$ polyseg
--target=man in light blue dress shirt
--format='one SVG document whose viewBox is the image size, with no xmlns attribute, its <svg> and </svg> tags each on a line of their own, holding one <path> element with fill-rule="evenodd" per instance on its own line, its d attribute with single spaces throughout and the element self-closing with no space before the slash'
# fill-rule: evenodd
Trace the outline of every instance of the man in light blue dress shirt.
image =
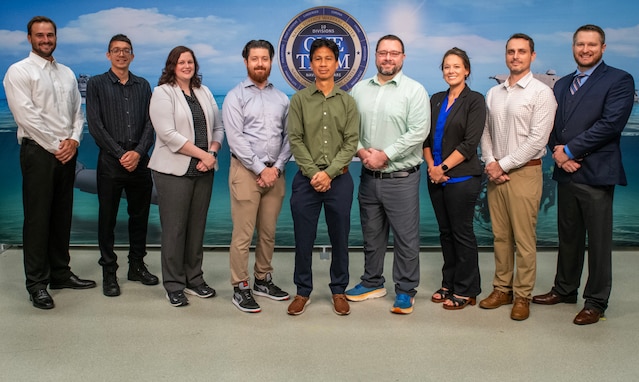
<svg viewBox="0 0 639 382">
<path fill-rule="evenodd" d="M 290 296 L 272 282 L 272 267 L 271 262 L 274 248 L 276 225 L 285 193 L 284 167 L 291 155 L 287 131 L 289 99 L 283 92 L 275 88 L 268 80 L 275 48 L 266 40 L 251 40 L 245 46 L 242 53 L 249 77 L 239 84 L 228 93 L 223 104 L 223 119 L 228 142 L 232 155 L 229 176 L 229 183 L 233 229 L 230 251 L 231 282 L 234 287 L 233 302 L 241 311 L 255 313 L 262 311 L 259 305 L 253 298 L 253 294 L 277 300 L 288 300 Z M 254 281 L 253 292 L 249 286 L 249 275 L 248 271 L 249 249 L 256 226 L 257 238 L 255 250 Z"/>
</svg>

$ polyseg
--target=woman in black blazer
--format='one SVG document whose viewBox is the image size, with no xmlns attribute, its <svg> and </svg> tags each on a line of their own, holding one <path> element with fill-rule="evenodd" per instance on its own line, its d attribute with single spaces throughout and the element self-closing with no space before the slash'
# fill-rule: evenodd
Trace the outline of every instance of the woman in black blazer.
<svg viewBox="0 0 639 382">
<path fill-rule="evenodd" d="M 433 294 L 432 301 L 438 303 L 443 302 L 444 309 L 457 310 L 476 303 L 476 296 L 481 293 L 477 243 L 473 228 L 473 221 L 475 204 L 480 191 L 482 169 L 477 153 L 477 149 L 485 123 L 486 115 L 485 101 L 482 94 L 470 90 L 466 83 L 471 70 L 470 61 L 466 52 L 458 48 L 453 48 L 445 53 L 441 66 L 443 77 L 449 86 L 449 90 L 434 94 L 431 98 L 431 131 L 424 144 L 424 157 L 428 167 L 428 189 L 440 232 L 440 240 L 444 261 L 442 272 L 442 287 Z"/>
</svg>

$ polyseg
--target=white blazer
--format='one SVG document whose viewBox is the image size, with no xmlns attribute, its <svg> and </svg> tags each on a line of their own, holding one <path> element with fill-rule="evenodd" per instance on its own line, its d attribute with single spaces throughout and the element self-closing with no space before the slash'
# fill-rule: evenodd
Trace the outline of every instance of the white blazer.
<svg viewBox="0 0 639 382">
<path fill-rule="evenodd" d="M 155 88 L 151 97 L 149 114 L 156 134 L 155 144 L 148 167 L 162 173 L 179 176 L 183 176 L 188 169 L 191 157 L 178 152 L 184 145 L 188 141 L 195 143 L 195 134 L 192 114 L 189 106 L 181 89 L 176 85 L 164 84 Z M 203 85 L 199 88 L 194 88 L 193 93 L 198 100 L 204 112 L 207 128 L 208 147 L 214 141 L 222 144 L 224 136 L 224 131 L 217 104 L 211 92 L 206 86 Z"/>
</svg>

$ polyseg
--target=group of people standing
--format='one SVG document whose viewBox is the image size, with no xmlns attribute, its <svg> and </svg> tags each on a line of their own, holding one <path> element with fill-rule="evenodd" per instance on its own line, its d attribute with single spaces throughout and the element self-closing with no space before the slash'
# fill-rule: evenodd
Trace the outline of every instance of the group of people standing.
<svg viewBox="0 0 639 382">
<path fill-rule="evenodd" d="M 626 185 L 618 142 L 632 109 L 634 84 L 630 74 L 604 64 L 605 34 L 600 27 L 585 24 L 573 35 L 573 54 L 579 70 L 556 83 L 554 91 L 533 77 L 530 67 L 536 56 L 533 39 L 521 33 L 507 39 L 505 59 L 511 74 L 505 82 L 490 89 L 485 97 L 467 86 L 472 67 L 467 52 L 455 47 L 445 53 L 441 63 L 442 75 L 449 88 L 430 97 L 423 86 L 403 73 L 404 45 L 399 37 L 387 34 L 378 40 L 375 51 L 377 74 L 356 84 L 350 94 L 335 86 L 334 76 L 339 64 L 339 47 L 329 39 L 315 39 L 310 47 L 310 65 L 316 81 L 290 99 L 268 81 L 275 53 L 271 42 L 251 39 L 241 51 L 248 77 L 226 95 L 221 113 L 209 89 L 202 84 L 195 52 L 181 45 L 170 51 L 157 87 L 152 93 L 149 83 L 128 70 L 134 56 L 131 40 L 121 33 L 112 37 L 105 55 L 112 65 L 108 72 L 88 80 L 86 106 L 89 130 L 100 149 L 97 171 L 99 209 L 98 238 L 105 296 L 119 296 L 114 231 L 122 192 L 126 194 L 129 219 L 128 279 L 152 286 L 160 282 L 144 265 L 151 190 L 155 181 L 162 230 L 161 245 L 162 282 L 171 306 L 188 305 L 186 294 L 208 299 L 217 293 L 202 277 L 203 241 L 218 153 L 226 134 L 231 153 L 229 180 L 233 228 L 230 249 L 232 303 L 241 311 L 255 313 L 262 311 L 254 295 L 289 301 L 290 295 L 274 284 L 272 263 L 277 219 L 285 196 L 285 165 L 293 154 L 299 170 L 293 178 L 290 202 L 296 243 L 294 278 L 296 293 L 286 312 L 292 316 L 304 313 L 313 290 L 312 255 L 320 213 L 324 209 L 333 254 L 330 269 L 333 310 L 337 315 L 349 315 L 351 302 L 385 296 L 384 259 L 392 232 L 394 300 L 392 313 L 411 314 L 420 279 L 419 206 L 420 165 L 426 160 L 427 186 L 437 221 L 444 261 L 441 286 L 430 299 L 451 311 L 474 305 L 481 289 L 473 215 L 483 176 L 488 178 L 488 200 L 494 237 L 495 269 L 492 293 L 478 304 L 488 310 L 514 302 L 510 318 L 521 321 L 529 317 L 529 304 L 576 303 L 588 236 L 589 278 L 584 292 L 585 306 L 573 321 L 577 324 L 595 324 L 607 309 L 611 283 L 612 203 L 615 184 Z M 54 60 L 57 28 L 52 20 L 38 15 L 27 24 L 31 55 L 10 67 L 4 80 L 8 103 L 18 126 L 24 202 L 24 259 L 27 289 L 34 306 L 45 310 L 55 307 L 47 288 L 95 288 L 95 281 L 79 279 L 69 268 L 69 245 L 75 164 L 84 121 L 75 77 L 70 69 Z M 558 184 L 559 251 L 555 284 L 548 294 L 532 297 L 536 273 L 536 225 L 542 186 L 541 160 L 548 146 L 553 151 L 554 177 Z M 364 272 L 357 284 L 349 289 L 349 234 L 354 185 L 348 166 L 355 155 L 362 163 L 358 197 L 364 244 Z M 250 245 L 257 230 L 252 289 L 248 266 Z"/>
</svg>

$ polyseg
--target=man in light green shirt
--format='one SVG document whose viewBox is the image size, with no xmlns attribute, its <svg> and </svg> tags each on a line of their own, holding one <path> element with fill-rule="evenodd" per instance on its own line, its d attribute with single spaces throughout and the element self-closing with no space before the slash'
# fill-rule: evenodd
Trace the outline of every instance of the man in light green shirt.
<svg viewBox="0 0 639 382">
<path fill-rule="evenodd" d="M 377 42 L 376 53 L 377 75 L 356 84 L 351 93 L 357 104 L 361 120 L 357 156 L 362 160 L 362 173 L 358 195 L 364 243 L 365 267 L 360 283 L 345 293 L 350 301 L 360 301 L 387 295 L 384 287 L 383 266 L 391 226 L 394 239 L 394 255 L 393 278 L 395 285 L 396 299 L 391 311 L 400 314 L 412 313 L 416 288 L 419 284 L 419 196 L 420 166 L 422 162 L 422 145 L 430 130 L 430 104 L 428 95 L 423 86 L 402 73 L 403 60 L 405 56 L 403 42 L 395 35 L 386 35 Z"/>
<path fill-rule="evenodd" d="M 297 287 L 297 294 L 287 310 L 290 315 L 301 315 L 309 303 L 313 285 L 311 262 L 320 211 L 324 205 L 327 226 L 332 249 L 332 256 L 330 272 L 331 282 L 329 286 L 333 295 L 333 311 L 340 316 L 350 314 L 350 308 L 344 293 L 349 281 L 348 237 L 350 232 L 350 215 L 354 186 L 353 181 L 347 170 L 357 148 L 359 126 L 360 122 L 355 102 L 350 95 L 335 86 L 334 74 L 338 67 L 339 49 L 335 42 L 327 39 L 316 39 L 310 47 L 311 67 L 315 76 L 315 83 L 295 94 L 291 100 L 288 119 L 289 137 L 291 150 L 300 169 L 294 177 L 290 202 L 295 234 L 295 260 L 294 281 Z"/>
</svg>

